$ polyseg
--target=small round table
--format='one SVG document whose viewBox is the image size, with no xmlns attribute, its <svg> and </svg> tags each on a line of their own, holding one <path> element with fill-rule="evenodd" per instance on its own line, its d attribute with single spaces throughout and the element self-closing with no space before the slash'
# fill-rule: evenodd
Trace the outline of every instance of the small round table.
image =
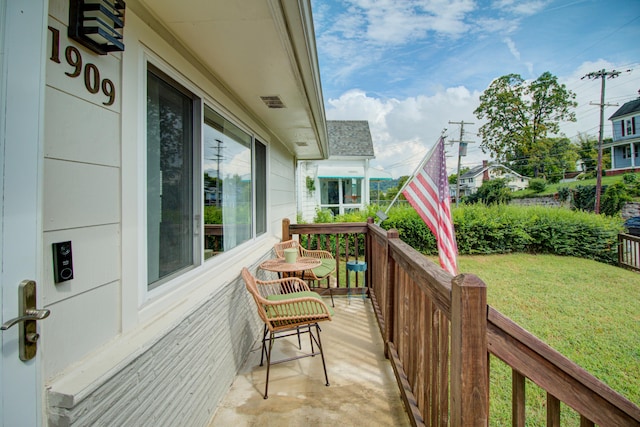
<svg viewBox="0 0 640 427">
<path fill-rule="evenodd" d="M 350 283 L 350 273 L 353 271 L 357 275 L 358 272 L 365 272 L 367 269 L 367 263 L 364 261 L 347 261 L 346 265 L 347 273 L 347 287 L 348 301 L 350 305 L 351 292 Z M 365 279 L 363 274 L 363 288 L 365 284 Z M 366 294 L 363 293 L 363 300 Z"/>
<path fill-rule="evenodd" d="M 317 258 L 307 257 L 298 257 L 295 263 L 287 263 L 284 258 L 276 258 L 267 260 L 261 263 L 259 267 L 265 270 L 279 273 L 280 275 L 285 274 L 290 274 L 300 272 L 304 275 L 304 271 L 315 268 L 321 265 L 321 260 Z"/>
</svg>

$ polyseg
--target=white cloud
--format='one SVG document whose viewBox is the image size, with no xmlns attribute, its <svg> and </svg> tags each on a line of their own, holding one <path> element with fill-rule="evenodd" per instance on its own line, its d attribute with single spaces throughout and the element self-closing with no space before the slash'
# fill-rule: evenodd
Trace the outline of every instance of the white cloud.
<svg viewBox="0 0 640 427">
<path fill-rule="evenodd" d="M 514 41 L 509 37 L 505 37 L 507 38 L 504 38 L 504 41 L 512 55 L 518 60 L 520 60 L 520 53 L 517 48 Z"/>
<path fill-rule="evenodd" d="M 449 128 L 447 133 L 451 139 L 459 139 L 459 129 L 454 125 L 449 125 L 447 121 L 477 122 L 472 113 L 477 106 L 480 93 L 476 92 L 472 93 L 464 87 L 455 87 L 440 90 L 432 96 L 423 95 L 401 99 L 389 99 L 385 100 L 368 95 L 360 90 L 350 90 L 336 99 L 329 99 L 326 112 L 328 120 L 369 120 L 376 157 L 371 166 L 380 166 L 395 177 L 411 174 L 432 145 L 437 141 L 443 129 Z M 481 163 L 482 158 L 488 158 L 480 153 L 476 143 L 475 150 L 470 150 L 470 156 L 464 162 Z M 447 162 L 451 173 L 457 165 L 457 146 L 448 149 L 454 156 Z M 478 127 L 469 125 L 465 131 L 474 131 Z M 464 139 L 474 138 L 472 134 Z"/>
<path fill-rule="evenodd" d="M 548 0 L 535 0 L 529 1 L 505 0 L 497 0 L 493 2 L 492 7 L 501 11 L 522 16 L 526 16 L 533 15 L 542 11 L 551 2 Z"/>
<path fill-rule="evenodd" d="M 465 21 L 465 16 L 476 8 L 474 0 L 352 0 L 349 10 L 349 17 L 363 19 L 366 27 L 366 37 L 372 44 L 395 45 L 426 37 L 429 31 L 450 35 L 458 35 L 467 31 L 468 25 Z"/>
<path fill-rule="evenodd" d="M 463 86 L 438 89 L 433 95 L 418 95 L 401 99 L 395 98 L 383 99 L 358 89 L 349 90 L 337 98 L 328 100 L 326 112 L 328 120 L 369 120 L 376 158 L 371 165 L 382 167 L 396 178 L 403 175 L 410 175 L 431 146 L 437 141 L 443 129 L 447 128 L 448 140 L 459 140 L 460 126 L 449 122 L 466 122 L 464 141 L 474 141 L 468 147 L 468 156 L 462 158 L 462 165 L 471 167 L 490 159 L 488 155 L 482 153 L 479 147 L 480 141 L 476 134 L 482 123 L 472 113 L 479 104 L 479 97 L 482 91 L 471 91 Z M 580 78 L 589 72 L 604 69 L 610 70 L 615 69 L 614 64 L 602 60 L 584 63 L 569 76 L 558 76 L 559 81 L 577 94 L 577 123 L 566 123 L 561 125 L 561 132 L 572 139 L 580 132 L 597 137 L 599 122 L 599 107 L 588 104 L 599 101 L 601 82 Z M 606 81 L 606 101 L 623 103 L 635 98 L 640 87 L 640 71 L 634 73 L 623 73 L 618 78 Z M 457 167 L 457 144 L 448 147 L 448 173 L 454 173 Z M 605 137 L 611 137 L 611 125 L 608 118 L 618 107 L 606 107 L 605 112 Z"/>
</svg>

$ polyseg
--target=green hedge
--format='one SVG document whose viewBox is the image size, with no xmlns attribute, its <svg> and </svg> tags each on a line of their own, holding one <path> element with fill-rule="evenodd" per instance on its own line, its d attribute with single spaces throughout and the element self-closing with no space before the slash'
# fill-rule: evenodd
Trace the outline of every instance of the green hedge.
<svg viewBox="0 0 640 427">
<path fill-rule="evenodd" d="M 486 206 L 482 205 L 470 205 L 453 209 L 452 213 L 459 254 L 492 254 L 518 252 L 563 255 L 591 259 L 610 264 L 617 264 L 617 235 L 624 230 L 622 219 L 560 208 L 511 206 L 505 205 Z M 429 255 L 436 255 L 437 251 L 435 238 L 422 220 L 412 208 L 395 208 L 389 211 L 389 218 L 381 224 L 385 229 L 396 228 L 402 240 L 422 253 Z"/>
</svg>

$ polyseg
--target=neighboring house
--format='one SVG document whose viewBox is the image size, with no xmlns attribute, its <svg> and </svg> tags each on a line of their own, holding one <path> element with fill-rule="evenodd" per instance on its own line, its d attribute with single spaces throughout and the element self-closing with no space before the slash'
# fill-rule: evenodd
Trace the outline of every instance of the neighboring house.
<svg viewBox="0 0 640 427">
<path fill-rule="evenodd" d="M 612 175 L 640 169 L 640 98 L 628 102 L 621 106 L 609 119 L 612 123 L 613 135 L 612 142 L 603 144 L 603 148 L 611 148 L 611 169 L 606 171 L 606 175 Z"/>
<path fill-rule="evenodd" d="M 242 266 L 253 267 L 272 255 L 273 244 L 281 239 L 283 217 L 296 221 L 296 160 L 323 159 L 329 154 L 310 0 L 285 1 L 263 0 L 127 0 L 123 32 L 124 51 L 96 52 L 106 40 L 96 33 L 81 41 L 70 38 L 78 14 L 70 13 L 70 5 L 83 4 L 82 0 L 3 1 L 0 16 L 0 116 L 1 282 L 2 323 L 19 316 L 19 284 L 27 278 L 37 284 L 37 307 L 50 310 L 50 317 L 36 322 L 39 334 L 36 357 L 24 363 L 19 356 L 29 340 L 20 339 L 21 323 L 1 332 L 0 425 L 206 426 L 261 331 L 239 275 Z M 112 14 L 125 6 L 120 0 L 100 0 Z M 103 22 L 114 27 L 114 16 L 97 14 Z"/>
<path fill-rule="evenodd" d="M 513 191 L 524 189 L 528 187 L 530 178 L 523 176 L 503 165 L 499 164 L 490 164 L 484 160 L 482 165 L 473 168 L 460 176 L 460 191 L 461 197 L 468 196 L 475 193 L 484 182 L 495 179 L 505 179 L 508 187 Z M 449 186 L 453 197 L 455 197 L 456 185 L 454 184 Z"/>
<path fill-rule="evenodd" d="M 329 150 L 329 156 L 328 160 L 304 161 L 299 162 L 298 175 L 298 195 L 299 211 L 304 221 L 312 221 L 316 213 L 317 208 L 329 210 L 336 215 L 360 209 L 370 203 L 370 183 L 379 180 L 392 179 L 391 175 L 381 170 L 369 167 L 369 161 L 375 158 L 372 140 L 368 121 L 341 121 L 327 121 L 327 127 Z"/>
</svg>

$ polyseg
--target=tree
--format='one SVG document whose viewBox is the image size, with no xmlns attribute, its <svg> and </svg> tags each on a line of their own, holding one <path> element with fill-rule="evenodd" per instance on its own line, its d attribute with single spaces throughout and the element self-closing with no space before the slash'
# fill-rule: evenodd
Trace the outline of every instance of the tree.
<svg viewBox="0 0 640 427">
<path fill-rule="evenodd" d="M 467 197 L 466 201 L 470 203 L 476 203 L 480 202 L 486 205 L 501 204 L 508 204 L 512 197 L 511 191 L 507 186 L 507 181 L 504 179 L 493 179 L 489 181 L 485 181 L 478 189 L 477 192 Z"/>
<path fill-rule="evenodd" d="M 479 130 L 482 141 L 480 146 L 485 153 L 490 153 L 498 162 L 510 164 L 515 161 L 520 161 L 512 168 L 518 172 L 518 165 L 524 160 L 536 155 L 541 151 L 540 140 L 546 138 L 548 134 L 559 134 L 559 122 L 564 121 L 575 121 L 575 113 L 571 110 L 576 107 L 575 94 L 557 81 L 557 77 L 546 71 L 534 81 L 527 82 L 519 74 L 508 74 L 493 81 L 480 97 L 480 104 L 474 113 L 478 119 L 488 120 Z M 534 170 L 534 177 L 539 171 Z"/>
<path fill-rule="evenodd" d="M 595 172 L 597 167 L 597 161 L 598 153 L 597 149 L 598 145 L 598 138 L 594 136 L 590 136 L 579 132 L 576 144 L 576 148 L 578 155 L 578 159 L 580 159 L 585 167 L 584 171 L 587 172 L 591 171 Z M 603 153 L 603 169 L 607 169 L 611 167 L 611 156 L 609 155 L 607 149 Z M 611 141 L 611 137 L 603 140 L 603 144 L 606 144 Z"/>
<path fill-rule="evenodd" d="M 521 174 L 527 176 L 543 176 L 550 183 L 556 183 L 563 179 L 565 172 L 575 170 L 576 161 L 578 158 L 575 147 L 567 137 L 561 138 L 541 138 L 538 142 L 536 148 L 531 155 L 523 165 L 520 170 L 514 169 Z"/>
<path fill-rule="evenodd" d="M 632 200 L 627 191 L 626 185 L 622 182 L 619 182 L 607 187 L 603 194 L 601 206 L 601 213 L 611 216 L 618 214 L 625 203 Z"/>
<path fill-rule="evenodd" d="M 387 197 L 388 199 L 393 200 L 400 190 L 404 185 L 407 180 L 409 180 L 410 176 L 406 175 L 398 178 L 396 187 L 388 190 L 387 193 Z M 398 197 L 398 200 L 406 200 L 402 194 Z"/>
<path fill-rule="evenodd" d="M 597 158 L 598 154 L 597 149 L 598 139 L 582 133 L 579 133 L 577 139 L 576 145 L 578 156 L 582 163 L 585 172 L 595 170 L 597 165 Z"/>
</svg>

